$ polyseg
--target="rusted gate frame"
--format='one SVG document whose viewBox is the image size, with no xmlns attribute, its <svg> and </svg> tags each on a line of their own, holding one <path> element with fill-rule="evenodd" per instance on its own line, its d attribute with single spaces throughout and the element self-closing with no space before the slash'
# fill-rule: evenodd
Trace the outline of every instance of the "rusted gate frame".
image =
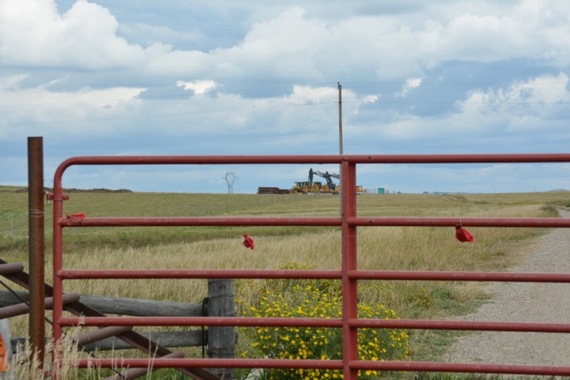
<svg viewBox="0 0 570 380">
<path fill-rule="evenodd" d="M 343 370 L 345 380 L 355 380 L 360 370 L 425 371 L 529 374 L 544 375 L 570 375 L 570 366 L 537 366 L 458 363 L 375 361 L 357 360 L 357 329 L 365 327 L 424 329 L 570 332 L 570 324 L 433 321 L 410 320 L 386 321 L 359 319 L 356 312 L 357 281 L 386 279 L 399 280 L 493 281 L 570 282 L 570 274 L 521 274 L 511 273 L 395 271 L 358 271 L 357 266 L 356 238 L 358 226 L 453 226 L 460 223 L 466 226 L 569 228 L 570 221 L 566 219 L 542 218 L 436 218 L 414 217 L 356 217 L 356 164 L 442 164 L 570 162 L 570 154 L 484 154 L 480 155 L 384 155 L 216 156 L 102 156 L 73 157 L 61 163 L 54 176 L 53 213 L 54 243 L 54 339 L 60 340 L 63 326 L 79 325 L 80 319 L 76 317 L 62 318 L 62 305 L 63 281 L 84 278 L 206 278 L 210 277 L 237 278 L 320 278 L 342 279 L 342 319 L 297 318 L 189 317 L 86 317 L 81 319 L 81 324 L 97 326 L 121 325 L 248 326 L 322 326 L 343 329 L 343 360 L 221 359 L 198 359 L 158 358 L 153 361 L 153 368 L 177 367 L 198 368 L 210 367 L 273 368 L 323 368 Z M 62 178 L 66 168 L 75 165 L 159 165 L 279 164 L 341 164 L 341 217 L 292 217 L 282 218 L 260 217 L 220 217 L 82 218 L 63 218 L 63 201 Z M 63 245 L 63 228 L 72 227 L 153 226 L 207 226 L 339 226 L 342 234 L 342 266 L 340 271 L 210 270 L 196 271 L 156 270 L 152 271 L 122 270 L 65 270 L 62 265 Z M 85 360 L 79 362 L 82 367 L 93 364 L 105 367 L 119 365 L 115 359 Z M 147 359 L 121 359 L 121 364 L 133 367 L 147 367 Z"/>
</svg>

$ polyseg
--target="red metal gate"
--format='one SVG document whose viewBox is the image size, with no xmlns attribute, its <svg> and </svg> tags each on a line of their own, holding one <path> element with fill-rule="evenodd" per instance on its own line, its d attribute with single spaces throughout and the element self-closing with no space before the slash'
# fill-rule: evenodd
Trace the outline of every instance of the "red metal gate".
<svg viewBox="0 0 570 380">
<path fill-rule="evenodd" d="M 570 227 L 570 220 L 558 218 L 460 218 L 422 217 L 357 217 L 356 174 L 357 165 L 374 164 L 437 164 L 570 162 L 570 154 L 490 154 L 484 155 L 388 155 L 260 156 L 134 156 L 74 157 L 62 162 L 55 172 L 53 200 L 53 238 L 54 340 L 59 341 L 62 336 L 62 327 L 81 325 L 89 326 L 284 326 L 341 328 L 343 336 L 342 360 L 260 359 L 213 359 L 159 358 L 152 359 L 152 368 L 314 368 L 342 370 L 346 380 L 355 380 L 359 370 L 424 371 L 548 375 L 570 376 L 570 366 L 547 366 L 509 365 L 433 362 L 358 360 L 358 328 L 380 328 L 546 332 L 570 334 L 570 324 L 418 320 L 379 320 L 357 318 L 357 282 L 364 280 L 389 280 L 488 281 L 570 283 L 570 273 L 437 272 L 431 271 L 387 271 L 357 270 L 357 229 L 369 226 L 452 226 L 459 225 L 481 227 Z M 158 165 L 236 164 L 246 165 L 267 164 L 339 164 L 341 168 L 341 215 L 337 217 L 104 217 L 64 218 L 62 178 L 66 169 L 75 165 Z M 342 265 L 340 270 L 66 270 L 63 266 L 63 228 L 101 226 L 339 226 L 342 234 Z M 138 279 L 145 278 L 257 278 L 336 279 L 342 281 L 342 317 L 337 319 L 309 318 L 193 317 L 63 317 L 63 281 L 77 279 L 122 279 L 126 278 Z M 80 366 L 112 367 L 118 364 L 113 358 L 81 360 Z M 147 368 L 150 359 L 121 359 L 122 366 Z"/>
</svg>

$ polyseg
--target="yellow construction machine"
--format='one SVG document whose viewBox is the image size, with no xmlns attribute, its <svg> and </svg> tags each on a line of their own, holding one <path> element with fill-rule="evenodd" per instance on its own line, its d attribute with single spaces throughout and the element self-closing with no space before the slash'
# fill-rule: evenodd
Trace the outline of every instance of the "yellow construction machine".
<svg viewBox="0 0 570 380">
<path fill-rule="evenodd" d="M 319 171 L 315 171 L 311 168 L 308 175 L 308 181 L 303 181 L 295 182 L 295 184 L 291 190 L 291 193 L 302 193 L 306 194 L 311 193 L 317 193 L 336 194 L 340 193 L 340 185 L 335 184 L 332 179 L 336 179 L 340 180 L 340 174 Z M 356 185 L 356 191 L 359 195 L 365 192 L 364 186 Z M 324 178 L 326 182 L 324 185 L 322 182 L 312 180 L 315 175 Z"/>
</svg>

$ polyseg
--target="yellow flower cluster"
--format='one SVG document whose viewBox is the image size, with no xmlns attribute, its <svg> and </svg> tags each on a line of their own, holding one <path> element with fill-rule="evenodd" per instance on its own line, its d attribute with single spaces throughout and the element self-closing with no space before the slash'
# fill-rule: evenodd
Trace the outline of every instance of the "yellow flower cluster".
<svg viewBox="0 0 570 380">
<path fill-rule="evenodd" d="M 340 318 L 342 314 L 341 290 L 338 282 L 326 280 L 267 280 L 256 305 L 250 307 L 249 312 L 252 317 L 297 317 L 320 318 Z M 248 336 L 259 357 L 286 359 L 319 359 L 326 360 L 342 358 L 342 330 L 337 328 L 271 327 L 244 328 L 244 333 Z M 360 359 L 373 360 L 405 359 L 408 355 L 408 338 L 407 331 L 365 328 L 358 331 L 358 351 Z M 321 369 L 274 369 L 265 371 L 262 378 L 267 380 L 296 379 L 343 379 L 342 371 Z M 360 318 L 370 318 L 391 319 L 398 318 L 396 312 L 382 304 L 366 304 L 361 301 L 358 305 L 358 314 Z M 358 376 L 362 379 L 369 379 L 379 376 L 378 371 L 363 371 Z"/>
</svg>

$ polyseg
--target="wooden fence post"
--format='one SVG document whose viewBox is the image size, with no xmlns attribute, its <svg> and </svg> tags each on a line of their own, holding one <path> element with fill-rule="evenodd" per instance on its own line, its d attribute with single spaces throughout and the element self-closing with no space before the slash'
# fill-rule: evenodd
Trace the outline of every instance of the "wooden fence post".
<svg viewBox="0 0 570 380">
<path fill-rule="evenodd" d="M 225 316 L 236 316 L 236 311 L 234 297 L 234 281 L 231 279 L 208 279 L 208 316 L 214 317 Z M 236 334 L 235 326 L 210 326 L 208 329 L 208 348 L 207 353 L 209 358 L 235 358 Z M 236 379 L 236 370 L 233 368 L 213 368 L 207 370 L 211 373 L 223 379 Z"/>
<path fill-rule="evenodd" d="M 29 286 L 30 303 L 29 326 L 30 345 L 32 349 L 31 354 L 37 356 L 41 368 L 43 368 L 45 352 L 45 292 L 44 288 L 45 262 L 44 198 L 43 153 L 43 137 L 28 137 L 28 222 L 28 248 L 30 275 Z"/>
</svg>

